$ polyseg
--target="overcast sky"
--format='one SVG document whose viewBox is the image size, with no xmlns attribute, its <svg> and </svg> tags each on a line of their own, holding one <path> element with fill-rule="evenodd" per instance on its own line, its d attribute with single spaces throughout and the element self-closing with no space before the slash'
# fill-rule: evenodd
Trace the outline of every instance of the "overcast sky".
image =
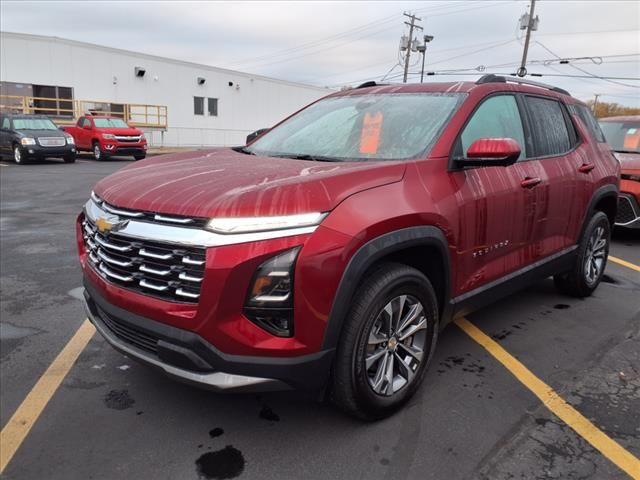
<svg viewBox="0 0 640 480">
<path fill-rule="evenodd" d="M 409 10 L 419 16 L 425 33 L 436 37 L 428 46 L 425 70 L 449 74 L 426 79 L 444 81 L 476 78 L 479 74 L 475 69 L 485 67 L 487 72 L 510 73 L 515 71 L 522 55 L 522 32 L 517 29 L 518 19 L 528 9 L 528 0 L 478 1 L 375 2 L 260 2 L 46 1 L 40 2 L 1 0 L 0 27 L 4 31 L 55 36 L 318 85 L 334 87 L 382 77 L 398 63 L 399 37 L 407 31 L 402 13 Z M 605 0 L 538 0 L 535 13 L 540 17 L 539 29 L 532 35 L 528 72 L 545 74 L 540 80 L 566 88 L 579 98 L 587 99 L 599 92 L 603 100 L 640 106 L 640 81 L 629 79 L 640 78 L 640 2 Z M 567 65 L 543 63 L 558 58 L 594 57 L 572 61 Z M 616 77 L 611 82 L 595 78 L 573 78 L 553 75 Z M 412 72 L 420 71 L 419 55 L 414 53 Z M 402 70 L 397 66 L 390 75 L 391 81 L 402 81 L 395 75 Z M 464 77 L 449 71 L 466 68 Z M 419 81 L 419 76 L 412 76 L 412 81 Z"/>
</svg>

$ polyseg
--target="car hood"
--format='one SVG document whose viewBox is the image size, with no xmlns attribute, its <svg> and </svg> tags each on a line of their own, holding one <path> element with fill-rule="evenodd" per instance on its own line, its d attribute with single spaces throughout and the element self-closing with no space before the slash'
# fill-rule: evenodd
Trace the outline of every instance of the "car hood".
<svg viewBox="0 0 640 480">
<path fill-rule="evenodd" d="M 144 132 L 136 128 L 116 128 L 96 127 L 102 133 L 108 133 L 116 135 L 135 136 L 140 135 Z"/>
<path fill-rule="evenodd" d="M 620 162 L 622 171 L 626 171 L 631 170 L 636 171 L 640 171 L 640 154 L 615 152 L 614 154 Z"/>
<path fill-rule="evenodd" d="M 19 130 L 17 131 L 21 136 L 38 138 L 43 137 L 66 137 L 65 133 L 60 130 L 56 129 L 54 130 Z"/>
<path fill-rule="evenodd" d="M 218 149 L 165 155 L 137 162 L 101 180 L 95 187 L 95 193 L 109 203 L 122 208 L 194 217 L 241 217 L 266 216 L 329 211 L 350 195 L 361 191 L 401 180 L 405 169 L 405 162 L 362 162 L 334 163 L 254 156 L 240 153 L 230 149 Z"/>
</svg>

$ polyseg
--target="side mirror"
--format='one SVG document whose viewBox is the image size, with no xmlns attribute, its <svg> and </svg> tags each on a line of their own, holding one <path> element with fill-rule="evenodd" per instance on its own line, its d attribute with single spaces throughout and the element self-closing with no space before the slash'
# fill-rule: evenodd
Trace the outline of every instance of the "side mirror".
<svg viewBox="0 0 640 480">
<path fill-rule="evenodd" d="M 82 128 L 85 129 L 90 130 L 91 128 L 91 124 L 84 124 Z"/>
<path fill-rule="evenodd" d="M 250 134 L 246 137 L 246 143 L 247 145 L 255 140 L 270 130 L 270 128 L 263 128 L 258 130 L 257 130 Z"/>
<path fill-rule="evenodd" d="M 455 161 L 456 166 L 461 167 L 490 166 L 508 166 L 514 164 L 518 159 L 521 153 L 521 148 L 516 140 L 509 138 L 481 138 L 472 143 L 467 152 L 467 156 L 463 158 L 456 158 Z"/>
</svg>

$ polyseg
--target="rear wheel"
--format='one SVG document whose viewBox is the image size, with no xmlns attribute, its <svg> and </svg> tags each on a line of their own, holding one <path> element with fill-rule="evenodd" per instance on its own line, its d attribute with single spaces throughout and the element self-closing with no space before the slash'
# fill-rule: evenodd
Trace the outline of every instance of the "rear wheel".
<svg viewBox="0 0 640 480">
<path fill-rule="evenodd" d="M 554 276 L 555 285 L 560 292 L 579 298 L 590 296 L 600 283 L 605 269 L 610 245 L 611 228 L 607 215 L 602 212 L 596 212 L 587 224 L 572 269 L 568 272 Z"/>
<path fill-rule="evenodd" d="M 339 342 L 332 372 L 331 396 L 333 403 L 348 413 L 366 420 L 382 418 L 395 412 L 411 398 L 421 384 L 436 343 L 438 316 L 438 307 L 435 293 L 429 281 L 419 270 L 403 265 L 386 262 L 369 274 L 356 293 Z"/>
</svg>

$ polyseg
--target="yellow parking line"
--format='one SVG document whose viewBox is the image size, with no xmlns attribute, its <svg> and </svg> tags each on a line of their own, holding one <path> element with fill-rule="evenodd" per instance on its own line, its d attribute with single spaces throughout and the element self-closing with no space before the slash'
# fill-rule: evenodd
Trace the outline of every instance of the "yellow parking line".
<svg viewBox="0 0 640 480">
<path fill-rule="evenodd" d="M 610 255 L 609 254 L 608 259 L 618 264 L 626 267 L 633 270 L 640 272 L 640 266 L 634 264 L 616 257 Z"/>
<path fill-rule="evenodd" d="M 0 475 L 16 452 L 67 374 L 95 332 L 95 327 L 86 319 L 78 330 L 41 377 L 23 401 L 0 433 Z"/>
<path fill-rule="evenodd" d="M 603 432 L 564 400 L 549 386 L 537 377 L 520 362 L 497 343 L 466 319 L 462 318 L 454 322 L 468 335 L 483 347 L 526 387 L 541 400 L 546 407 L 612 462 L 634 479 L 640 479 L 640 460 Z"/>
</svg>

